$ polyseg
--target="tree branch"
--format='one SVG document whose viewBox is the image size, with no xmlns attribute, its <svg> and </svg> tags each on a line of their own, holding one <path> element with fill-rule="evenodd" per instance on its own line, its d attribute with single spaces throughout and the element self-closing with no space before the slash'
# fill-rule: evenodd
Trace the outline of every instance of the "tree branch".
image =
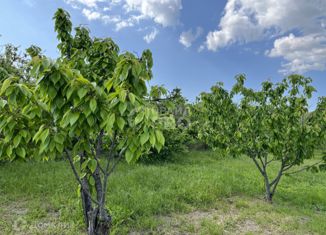
<svg viewBox="0 0 326 235">
<path fill-rule="evenodd" d="M 318 165 L 323 162 L 325 161 L 322 160 L 316 163 L 308 166 L 306 166 L 298 170 L 292 172 L 286 173 L 286 175 L 290 175 L 298 173 L 306 170 L 310 168 L 311 167 Z"/>
<path fill-rule="evenodd" d="M 253 160 L 258 169 L 263 176 L 265 176 L 265 172 L 264 172 L 259 164 L 255 158 L 256 157 L 252 157 Z"/>
<path fill-rule="evenodd" d="M 109 172 L 108 171 L 108 176 L 112 173 L 119 162 L 122 158 L 123 156 L 124 151 L 125 153 L 126 148 L 123 148 L 120 152 L 116 161 L 113 165 Z"/>
<path fill-rule="evenodd" d="M 90 148 L 91 150 L 95 160 L 96 160 L 97 164 L 97 165 L 102 173 L 105 174 L 104 170 L 101 166 L 100 162 L 98 158 L 98 146 L 94 152 L 94 150 L 91 146 Z M 89 140 L 89 144 L 91 145 L 91 143 Z"/>
<path fill-rule="evenodd" d="M 270 187 L 272 187 L 272 193 L 273 195 L 275 191 L 278 184 L 280 180 L 282 175 L 283 175 L 285 162 L 284 159 L 282 159 L 281 166 L 278 173 L 277 177 L 270 183 Z"/>
<path fill-rule="evenodd" d="M 267 160 L 266 165 L 267 165 L 274 161 L 277 161 L 274 159 L 272 159 L 268 161 Z"/>
<path fill-rule="evenodd" d="M 176 95 L 172 96 L 171 96 L 164 98 L 155 98 L 151 99 L 151 98 L 145 100 L 151 102 L 156 102 L 163 101 L 172 100 L 176 98 L 178 96 Z"/>
<path fill-rule="evenodd" d="M 92 197 L 88 191 L 84 189 L 83 185 L 79 176 L 78 177 L 78 173 L 74 165 L 70 155 L 66 149 L 65 148 L 65 152 L 69 161 L 70 165 L 72 169 L 76 179 L 80 185 L 82 190 L 83 190 L 83 191 L 95 204 L 99 205 L 99 202 L 92 198 Z"/>
<path fill-rule="evenodd" d="M 116 140 L 116 135 L 114 132 L 112 139 L 109 151 L 109 155 L 107 158 L 107 163 L 103 174 L 103 189 L 100 202 L 101 203 L 100 208 L 100 215 L 103 215 L 105 203 L 105 198 L 107 190 L 107 186 L 109 174 L 110 159 L 113 154 L 114 148 L 115 148 Z M 102 132 L 101 132 L 102 134 L 104 133 Z M 112 158 L 113 160 L 113 157 Z"/>
</svg>

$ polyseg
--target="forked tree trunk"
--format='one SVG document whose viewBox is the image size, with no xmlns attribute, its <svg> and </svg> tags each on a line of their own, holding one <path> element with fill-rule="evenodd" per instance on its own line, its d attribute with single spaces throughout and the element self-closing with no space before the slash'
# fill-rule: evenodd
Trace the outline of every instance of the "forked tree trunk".
<svg viewBox="0 0 326 235">
<path fill-rule="evenodd" d="M 111 223 L 111 216 L 109 215 L 107 209 L 101 216 L 100 209 L 97 207 L 88 212 L 88 218 L 89 222 L 88 227 L 88 235 L 107 235 L 110 233 Z"/>
<path fill-rule="evenodd" d="M 110 214 L 109 216 L 109 212 L 105 209 L 104 205 L 95 205 L 91 200 L 89 196 L 90 192 L 90 190 L 88 195 L 82 189 L 81 193 L 81 197 L 85 224 L 87 227 L 87 231 L 88 235 L 107 235 L 110 233 L 111 223 L 112 220 Z"/>
<path fill-rule="evenodd" d="M 265 200 L 270 203 L 274 202 L 273 201 L 273 197 L 275 193 L 277 187 L 284 172 L 285 167 L 284 162 L 286 161 L 282 160 L 281 166 L 275 179 L 271 181 L 270 181 L 267 170 L 267 165 L 272 161 L 267 161 L 267 156 L 266 156 L 263 158 L 262 158 L 258 156 L 259 161 L 257 161 L 256 156 L 253 156 L 251 157 L 259 171 L 260 172 L 264 179 L 265 191 Z"/>
<path fill-rule="evenodd" d="M 111 223 L 111 217 L 108 212 L 105 208 L 105 201 L 102 197 L 106 195 L 103 192 L 103 186 L 101 180 L 100 170 L 98 166 L 94 173 L 89 177 L 93 177 L 95 184 L 96 197 L 98 204 L 93 203 L 89 195 L 91 195 L 88 182 L 85 176 L 82 180 L 82 183 L 85 190 L 81 190 L 81 197 L 85 222 L 87 229 L 88 235 L 107 235 L 110 233 Z M 87 193 L 85 191 L 86 189 Z"/>
</svg>

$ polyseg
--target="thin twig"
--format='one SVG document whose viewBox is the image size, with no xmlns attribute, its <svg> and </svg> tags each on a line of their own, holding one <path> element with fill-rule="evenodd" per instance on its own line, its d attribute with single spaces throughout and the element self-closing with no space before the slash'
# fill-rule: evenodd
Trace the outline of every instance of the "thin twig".
<svg viewBox="0 0 326 235">
<path fill-rule="evenodd" d="M 107 159 L 107 163 L 105 169 L 103 179 L 103 189 L 100 202 L 101 204 L 100 213 L 102 213 L 103 207 L 105 203 L 105 196 L 107 192 L 107 185 L 108 181 L 109 173 L 108 174 L 110 163 L 110 156 L 113 155 L 114 147 L 115 149 L 116 139 L 116 135 L 114 132 L 112 139 L 109 151 L 109 155 Z"/>
<path fill-rule="evenodd" d="M 123 156 L 124 151 L 125 153 L 126 148 L 125 148 L 121 150 L 118 156 L 118 159 L 117 159 L 108 173 L 108 176 L 112 173 L 119 162 L 122 158 Z"/>
<path fill-rule="evenodd" d="M 306 170 L 310 168 L 311 167 L 315 166 L 323 162 L 323 160 L 320 161 L 316 163 L 302 168 L 296 171 L 290 172 L 285 174 L 288 175 L 295 174 Z"/>
<path fill-rule="evenodd" d="M 274 159 L 272 159 L 268 161 L 267 160 L 266 165 L 267 165 L 276 160 Z"/>
<path fill-rule="evenodd" d="M 97 165 L 102 173 L 104 174 L 105 173 L 103 168 L 101 167 L 100 162 L 99 160 L 96 151 L 95 153 L 93 149 L 91 146 L 91 150 L 95 160 L 96 160 L 97 164 Z"/>
<path fill-rule="evenodd" d="M 70 155 L 67 150 L 65 150 L 66 154 L 72 169 L 77 181 L 78 181 L 81 187 L 81 188 L 86 195 L 96 204 L 99 205 L 99 202 L 92 198 L 92 197 L 88 191 L 84 189 L 82 182 L 79 176 L 78 175 L 77 171 L 74 165 Z"/>
</svg>

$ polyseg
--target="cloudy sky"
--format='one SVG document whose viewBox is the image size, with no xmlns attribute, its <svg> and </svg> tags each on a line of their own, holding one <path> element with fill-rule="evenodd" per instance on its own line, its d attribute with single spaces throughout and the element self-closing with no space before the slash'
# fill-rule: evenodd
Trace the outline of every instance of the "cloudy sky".
<svg viewBox="0 0 326 235">
<path fill-rule="evenodd" d="M 202 91 L 206 91 L 218 81 L 223 81 L 228 89 L 232 86 L 236 74 L 243 73 L 247 75 L 249 87 L 257 88 L 263 80 L 269 79 L 276 82 L 291 73 L 301 73 L 314 79 L 314 84 L 318 90 L 318 95 L 326 96 L 326 0 L 208 0 L 204 1 L 192 0 L 10 0 L 2 0 L 0 11 L 0 45 L 10 42 L 25 48 L 31 44 L 36 44 L 43 48 L 48 56 L 54 57 L 57 55 L 56 42 L 52 18 L 53 14 L 58 7 L 62 7 L 70 12 L 74 25 L 86 25 L 91 31 L 93 36 L 102 37 L 112 37 L 120 47 L 121 51 L 128 50 L 140 55 L 143 49 L 148 48 L 152 50 L 154 58 L 154 78 L 151 84 L 163 84 L 170 89 L 176 87 L 182 88 L 184 95 L 192 101 Z"/>
</svg>

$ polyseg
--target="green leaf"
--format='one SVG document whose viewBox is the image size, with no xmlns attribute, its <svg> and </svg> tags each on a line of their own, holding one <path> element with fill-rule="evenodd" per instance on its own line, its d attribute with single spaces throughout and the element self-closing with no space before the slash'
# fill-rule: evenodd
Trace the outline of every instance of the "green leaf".
<svg viewBox="0 0 326 235">
<path fill-rule="evenodd" d="M 16 151 L 17 155 L 21 157 L 21 158 L 25 158 L 26 154 L 25 149 L 21 147 L 17 148 Z"/>
<path fill-rule="evenodd" d="M 61 76 L 62 75 L 58 72 L 54 72 L 56 73 L 52 74 L 51 78 L 53 82 L 54 85 L 60 80 Z"/>
<path fill-rule="evenodd" d="M 16 135 L 13 141 L 13 142 L 15 149 L 19 144 L 21 140 L 21 136 L 20 135 Z"/>
<path fill-rule="evenodd" d="M 108 121 L 107 122 L 107 126 L 108 128 L 112 128 L 115 121 L 115 115 L 113 112 L 109 117 Z"/>
<path fill-rule="evenodd" d="M 79 89 L 77 93 L 80 99 L 81 99 L 87 94 L 88 90 L 83 87 Z"/>
<path fill-rule="evenodd" d="M 123 118 L 119 117 L 117 120 L 117 124 L 120 130 L 123 130 L 124 127 L 126 122 L 125 121 Z"/>
<path fill-rule="evenodd" d="M 161 145 L 164 145 L 165 139 L 161 131 L 159 130 L 155 130 L 155 134 L 158 141 Z"/>
<path fill-rule="evenodd" d="M 129 93 L 128 96 L 131 103 L 134 104 L 135 102 L 135 95 L 133 93 Z"/>
<path fill-rule="evenodd" d="M 45 142 L 42 142 L 41 146 L 40 144 L 39 152 L 40 154 L 44 152 L 46 150 L 47 150 L 48 147 L 50 142 L 48 138 Z"/>
<path fill-rule="evenodd" d="M 61 153 L 62 153 L 64 149 L 64 145 L 59 143 L 58 142 L 55 146 L 58 152 Z"/>
<path fill-rule="evenodd" d="M 6 150 L 6 153 L 8 157 L 11 157 L 12 153 L 12 146 L 8 146 Z"/>
<path fill-rule="evenodd" d="M 74 88 L 73 87 L 69 87 L 69 88 L 66 93 L 67 99 L 69 100 L 74 91 Z"/>
<path fill-rule="evenodd" d="M 73 162 L 76 163 L 80 161 L 81 157 L 79 155 L 75 155 L 73 158 Z"/>
<path fill-rule="evenodd" d="M 27 137 L 28 133 L 26 130 L 22 130 L 19 132 L 19 136 L 20 135 L 25 138 Z"/>
<path fill-rule="evenodd" d="M 2 85 L 1 89 L 0 94 L 3 94 L 11 84 L 11 79 L 9 78 L 5 80 Z"/>
<path fill-rule="evenodd" d="M 146 130 L 140 137 L 140 141 L 141 145 L 144 145 L 149 139 L 149 134 Z"/>
<path fill-rule="evenodd" d="M 152 121 L 156 121 L 158 118 L 158 114 L 156 110 L 152 109 L 150 111 L 150 117 Z"/>
<path fill-rule="evenodd" d="M 150 143 L 152 146 L 155 146 L 156 141 L 155 132 L 151 132 L 149 137 Z"/>
<path fill-rule="evenodd" d="M 40 138 L 43 144 L 44 143 L 49 134 L 49 129 L 45 129 L 40 136 L 39 140 Z"/>
<path fill-rule="evenodd" d="M 138 77 L 140 75 L 141 69 L 141 64 L 137 62 L 136 64 L 135 62 L 132 68 L 132 72 L 135 77 Z"/>
<path fill-rule="evenodd" d="M 89 159 L 85 160 L 81 165 L 81 170 L 85 170 L 88 165 L 88 162 L 91 160 Z"/>
<path fill-rule="evenodd" d="M 57 93 L 56 89 L 52 86 L 51 85 L 48 89 L 48 94 L 52 101 L 55 97 L 56 97 Z"/>
<path fill-rule="evenodd" d="M 89 106 L 88 105 L 84 107 L 84 111 L 83 112 L 86 117 L 88 117 L 92 112 Z"/>
<path fill-rule="evenodd" d="M 79 199 L 81 195 L 81 186 L 79 183 L 77 189 L 77 195 Z M 81 176 L 81 178 L 82 178 L 82 177 Z"/>
<path fill-rule="evenodd" d="M 97 107 L 97 103 L 96 99 L 93 98 L 90 102 L 90 108 L 93 113 L 94 113 Z"/>
<path fill-rule="evenodd" d="M 129 163 L 133 160 L 133 153 L 128 149 L 125 154 L 126 161 Z"/>
<path fill-rule="evenodd" d="M 87 122 L 91 128 L 94 124 L 95 122 L 95 121 L 94 117 L 91 115 L 87 117 Z"/>
<path fill-rule="evenodd" d="M 142 112 L 138 114 L 135 119 L 135 125 L 139 124 L 143 119 L 144 117 L 144 112 Z"/>
<path fill-rule="evenodd" d="M 158 152 L 160 152 L 163 146 L 158 142 L 156 142 L 155 147 L 156 148 Z"/>
<path fill-rule="evenodd" d="M 64 139 L 65 139 L 64 135 L 60 134 L 56 134 L 54 137 L 54 141 L 57 143 L 62 145 L 64 143 Z"/>
<path fill-rule="evenodd" d="M 0 108 L 4 108 L 7 103 L 7 101 L 2 99 L 0 99 Z"/>
<path fill-rule="evenodd" d="M 90 177 L 88 181 L 91 186 L 94 186 L 95 185 L 95 181 L 93 177 Z"/>
<path fill-rule="evenodd" d="M 94 173 L 96 169 L 97 165 L 97 161 L 95 159 L 91 159 L 88 163 L 88 166 L 91 172 Z"/>
<path fill-rule="evenodd" d="M 105 86 L 108 92 L 110 91 L 113 85 L 113 79 L 109 79 L 105 84 Z"/>
<path fill-rule="evenodd" d="M 70 112 L 69 118 L 69 122 L 72 127 L 76 122 L 78 119 L 80 115 L 80 113 L 78 112 L 72 112 L 71 114 Z"/>
<path fill-rule="evenodd" d="M 20 86 L 19 87 L 22 92 L 26 97 L 30 98 L 32 95 L 32 94 L 29 89 L 25 84 L 20 84 Z"/>
<path fill-rule="evenodd" d="M 122 116 L 125 111 L 127 107 L 127 104 L 125 103 L 121 103 L 120 101 L 119 107 L 119 111 Z"/>
<path fill-rule="evenodd" d="M 119 99 L 121 102 L 125 102 L 127 93 L 126 94 L 126 90 L 121 90 L 119 94 Z"/>
<path fill-rule="evenodd" d="M 39 140 L 42 133 L 44 129 L 44 125 L 43 125 L 41 126 L 40 126 L 39 130 L 36 132 L 32 140 L 36 142 L 36 144 Z"/>
</svg>

